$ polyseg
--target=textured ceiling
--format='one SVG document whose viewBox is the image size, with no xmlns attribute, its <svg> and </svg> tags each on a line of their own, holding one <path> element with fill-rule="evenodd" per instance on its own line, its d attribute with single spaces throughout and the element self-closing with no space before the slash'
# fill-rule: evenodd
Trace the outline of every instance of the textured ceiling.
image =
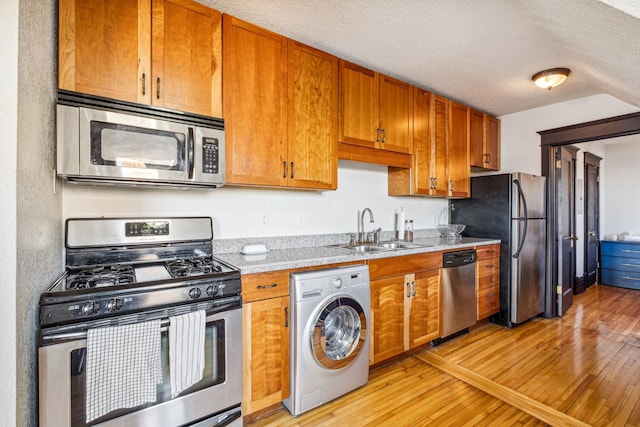
<svg viewBox="0 0 640 427">
<path fill-rule="evenodd" d="M 606 93 L 635 106 L 640 106 L 640 8 L 636 0 L 393 0 L 197 0 L 204 4 L 364 66 L 420 86 L 498 116 L 592 95 Z M 573 72 L 562 86 L 549 91 L 537 88 L 530 79 L 535 72 L 552 67 L 569 67 Z"/>
</svg>

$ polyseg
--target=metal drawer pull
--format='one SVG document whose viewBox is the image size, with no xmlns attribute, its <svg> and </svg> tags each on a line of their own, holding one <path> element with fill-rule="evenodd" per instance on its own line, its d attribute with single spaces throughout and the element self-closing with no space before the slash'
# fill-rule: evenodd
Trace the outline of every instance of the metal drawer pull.
<svg viewBox="0 0 640 427">
<path fill-rule="evenodd" d="M 288 307 L 286 307 L 284 308 L 285 314 L 285 319 L 284 326 L 287 327 L 288 327 L 289 323 L 289 312 Z"/>
<path fill-rule="evenodd" d="M 632 253 L 640 253 L 640 251 L 634 250 L 621 250 L 621 252 Z"/>
<path fill-rule="evenodd" d="M 160 77 L 157 77 L 157 99 L 160 99 L 161 95 L 160 92 Z"/>
<path fill-rule="evenodd" d="M 493 264 L 489 264 L 491 265 L 487 265 L 487 268 L 493 268 L 496 266 Z"/>
<path fill-rule="evenodd" d="M 268 285 L 258 285 L 257 288 L 260 289 L 266 289 L 273 288 L 277 286 L 277 283 L 272 283 Z"/>
<path fill-rule="evenodd" d="M 142 94 L 143 96 L 146 95 L 146 73 L 142 73 L 141 84 L 142 82 Z"/>
<path fill-rule="evenodd" d="M 636 267 L 640 267 L 640 264 L 634 264 L 624 263 L 621 265 L 625 266 Z"/>
<path fill-rule="evenodd" d="M 625 276 L 621 277 L 624 279 L 626 279 L 640 281 L 640 278 Z"/>
<path fill-rule="evenodd" d="M 417 293 L 417 288 L 416 283 L 414 280 L 412 283 L 413 292 L 412 290 L 412 297 L 415 297 Z"/>
<path fill-rule="evenodd" d="M 410 298 L 411 296 L 411 283 L 409 282 L 406 283 L 407 289 L 407 295 L 406 293 L 407 298 Z"/>
</svg>

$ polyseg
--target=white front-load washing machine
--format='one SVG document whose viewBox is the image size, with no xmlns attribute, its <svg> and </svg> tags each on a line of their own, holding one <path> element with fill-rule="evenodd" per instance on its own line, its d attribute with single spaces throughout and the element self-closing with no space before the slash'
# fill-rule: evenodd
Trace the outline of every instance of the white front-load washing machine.
<svg viewBox="0 0 640 427">
<path fill-rule="evenodd" d="M 319 406 L 367 383 L 369 372 L 370 281 L 368 265 L 355 265 L 291 274 L 290 287 L 292 318 L 291 339 L 290 397 L 282 402 L 294 417 Z"/>
</svg>

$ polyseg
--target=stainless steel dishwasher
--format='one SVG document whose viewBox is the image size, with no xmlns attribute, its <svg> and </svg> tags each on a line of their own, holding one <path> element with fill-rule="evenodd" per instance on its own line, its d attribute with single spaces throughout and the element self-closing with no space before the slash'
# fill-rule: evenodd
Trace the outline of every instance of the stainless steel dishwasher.
<svg viewBox="0 0 640 427">
<path fill-rule="evenodd" d="M 475 249 L 445 253 L 443 255 L 442 286 L 442 326 L 441 333 L 442 339 L 433 341 L 435 345 L 450 337 L 466 332 L 468 327 L 476 323 L 477 315 L 477 301 L 475 285 L 476 277 L 475 271 L 476 253 Z"/>
</svg>

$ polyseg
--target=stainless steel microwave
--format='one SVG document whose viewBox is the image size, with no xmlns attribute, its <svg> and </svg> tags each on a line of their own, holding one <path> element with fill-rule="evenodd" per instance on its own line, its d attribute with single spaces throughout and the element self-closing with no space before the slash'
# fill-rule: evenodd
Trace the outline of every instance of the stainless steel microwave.
<svg viewBox="0 0 640 427">
<path fill-rule="evenodd" d="M 71 182 L 92 184 L 113 185 L 171 187 L 214 188 L 224 185 L 224 122 L 219 119 L 65 91 L 59 91 L 57 107 L 57 174 Z"/>
</svg>

